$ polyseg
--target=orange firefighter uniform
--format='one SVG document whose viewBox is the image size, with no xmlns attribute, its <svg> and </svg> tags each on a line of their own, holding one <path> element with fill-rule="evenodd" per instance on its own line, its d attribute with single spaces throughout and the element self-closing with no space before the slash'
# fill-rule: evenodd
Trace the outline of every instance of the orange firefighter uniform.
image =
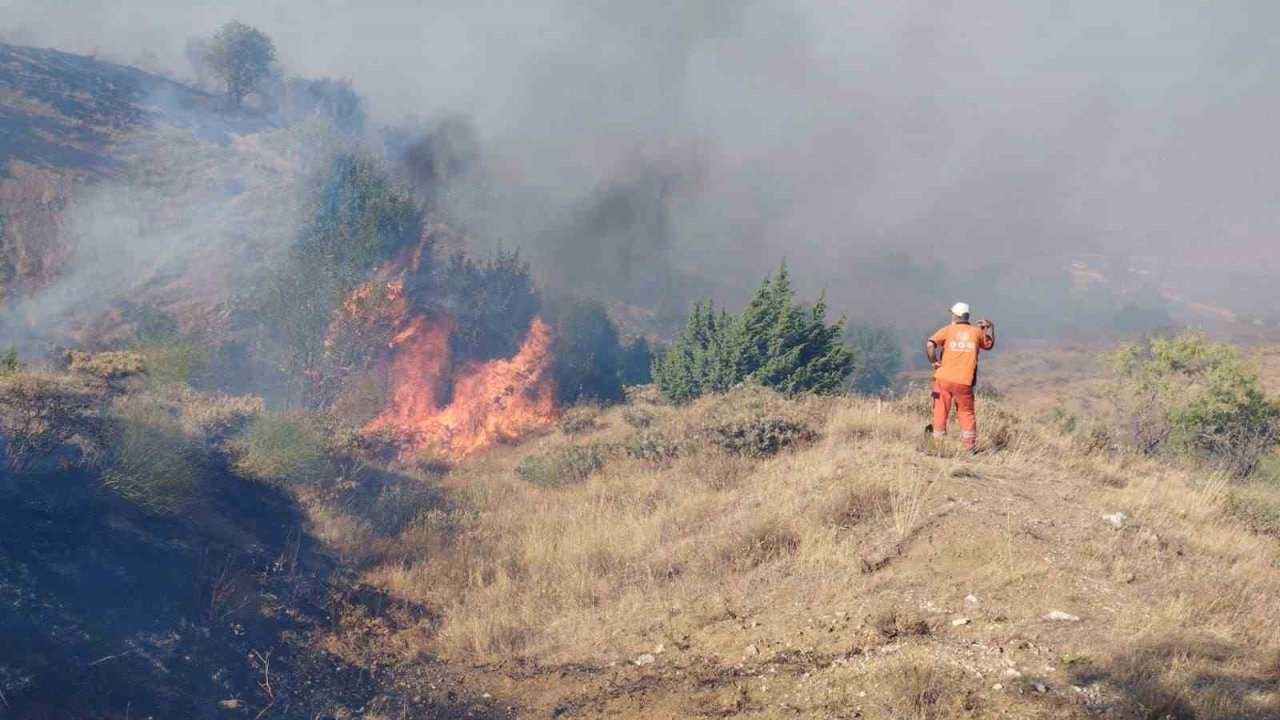
<svg viewBox="0 0 1280 720">
<path fill-rule="evenodd" d="M 933 393 L 933 435 L 944 438 L 951 409 L 954 404 L 964 447 L 972 450 L 976 444 L 977 432 L 974 397 L 974 388 L 977 378 L 978 356 L 980 352 L 994 347 L 994 338 L 983 330 L 965 321 L 957 321 L 936 331 L 928 340 L 941 350 L 941 361 L 934 374 Z"/>
</svg>

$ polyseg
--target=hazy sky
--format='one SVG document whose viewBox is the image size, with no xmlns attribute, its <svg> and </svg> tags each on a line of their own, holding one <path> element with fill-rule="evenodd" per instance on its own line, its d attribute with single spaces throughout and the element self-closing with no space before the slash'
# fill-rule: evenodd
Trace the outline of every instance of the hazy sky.
<svg viewBox="0 0 1280 720">
<path fill-rule="evenodd" d="M 161 63 L 180 69 L 183 43 L 236 17 L 272 35 L 291 73 L 350 78 L 369 99 L 374 119 L 387 122 L 457 111 L 475 119 L 506 211 L 487 213 L 485 229 L 514 245 L 568 207 L 644 168 L 680 178 L 668 202 L 676 256 L 714 272 L 752 277 L 784 256 L 802 271 L 808 288 L 827 286 L 835 303 L 852 307 L 865 300 L 845 283 L 850 269 L 893 254 L 953 272 L 996 264 L 1007 271 L 1095 252 L 1167 257 L 1175 272 L 1225 260 L 1231 268 L 1280 273 L 1280 152 L 1273 127 L 1280 107 L 1280 4 L 1265 1 L 851 0 L 559 1 L 230 0 L 217 3 L 168 0 L 0 0 L 0 26 L 17 40 L 131 60 L 151 51 Z M 1199 281 L 1230 288 L 1234 275 L 1214 266 Z"/>
</svg>

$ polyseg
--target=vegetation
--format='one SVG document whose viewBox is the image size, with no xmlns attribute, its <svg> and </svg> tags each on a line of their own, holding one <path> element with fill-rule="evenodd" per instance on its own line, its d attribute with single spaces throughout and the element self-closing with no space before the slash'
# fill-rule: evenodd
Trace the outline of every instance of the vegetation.
<svg viewBox="0 0 1280 720">
<path fill-rule="evenodd" d="M 279 371 L 305 405 L 316 407 L 332 400 L 332 388 L 323 382 L 326 368 L 345 367 L 359 361 L 352 348 L 325 346 L 335 311 L 366 278 L 372 269 L 402 247 L 420 238 L 423 219 L 417 207 L 393 187 L 379 160 L 363 152 L 339 151 L 311 177 L 298 236 L 283 267 L 267 281 L 252 302 L 252 313 L 258 324 L 256 348 L 258 356 Z M 430 258 L 424 254 L 420 273 L 430 274 Z"/>
<path fill-rule="evenodd" d="M 19 357 L 15 346 L 11 345 L 0 359 L 0 373 L 9 374 L 22 371 L 25 366 Z"/>
<path fill-rule="evenodd" d="M 68 369 L 73 373 L 108 383 L 115 383 L 141 375 L 146 372 L 145 362 L 140 354 L 132 351 L 113 351 L 94 353 L 71 351 L 68 355 Z"/>
<path fill-rule="evenodd" d="M 848 379 L 848 387 L 855 392 L 868 395 L 880 394 L 892 389 L 902 368 L 902 353 L 892 329 L 864 324 L 852 324 L 845 329 L 844 341 L 855 353 L 855 365 Z"/>
<path fill-rule="evenodd" d="M 457 362 L 512 356 L 516 353 L 538 309 L 538 298 L 534 289 L 529 267 L 516 252 L 507 253 L 500 250 L 494 258 L 486 262 L 477 262 L 461 254 L 455 254 L 439 270 L 433 283 L 416 289 L 418 305 L 441 307 L 455 322 L 450 344 Z"/>
<path fill-rule="evenodd" d="M 826 324 L 826 303 L 821 299 L 810 308 L 797 303 L 785 263 L 774 277 L 765 279 L 740 316 L 734 317 L 708 303 L 696 303 L 683 328 L 664 355 L 653 364 L 653 378 L 664 394 L 673 401 L 683 402 L 709 392 L 721 392 L 740 382 L 754 382 L 792 396 L 807 392 L 831 392 L 837 390 L 854 365 L 854 353 L 839 342 L 844 323 Z"/>
<path fill-rule="evenodd" d="M 63 466 L 83 463 L 98 455 L 106 445 L 107 423 L 105 416 L 106 397 L 102 388 L 81 378 L 64 375 L 40 373 L 5 373 L 0 376 L 0 431 L 3 435 L 4 453 L 10 470 L 23 470 L 39 460 L 43 465 Z"/>
<path fill-rule="evenodd" d="M 356 135 L 363 131 L 366 115 L 364 99 L 357 93 L 349 81 L 324 78 L 314 80 L 295 77 L 286 81 L 282 88 L 281 111 L 286 122 L 297 123 L 311 117 L 320 117 L 332 128 L 341 133 Z"/>
<path fill-rule="evenodd" d="M 560 449 L 553 453 L 541 456 L 529 455 L 515 469 L 516 475 L 524 481 L 545 487 L 557 487 L 569 484 L 580 483 L 605 466 L 605 454 L 603 449 L 595 445 L 578 446 L 572 445 Z"/>
<path fill-rule="evenodd" d="M 292 413 L 266 413 L 255 419 L 242 434 L 232 440 L 231 449 L 234 459 L 233 468 L 242 476 L 262 482 L 276 485 L 311 484 L 325 479 L 334 472 L 326 451 L 325 437 L 316 423 L 304 415 Z"/>
<path fill-rule="evenodd" d="M 189 440 L 180 421 L 160 405 L 143 398 L 129 398 L 118 402 L 115 415 L 120 425 L 120 434 L 113 444 L 113 457 L 102 474 L 102 485 L 145 512 L 160 515 L 173 515 L 185 512 L 195 501 L 203 470 L 204 457 L 198 447 Z"/>
<path fill-rule="evenodd" d="M 574 298 L 553 300 L 544 307 L 544 315 L 553 328 L 555 345 L 555 359 L 554 374 L 559 402 L 569 405 L 583 398 L 614 403 L 623 398 L 622 349 L 617 328 L 610 319 L 603 305 L 597 302 Z"/>
<path fill-rule="evenodd" d="M 1123 346 L 1111 356 L 1111 362 L 1122 379 L 1117 395 L 1122 399 L 1122 433 L 1127 445 L 1147 455 L 1169 448 L 1204 459 L 1210 466 L 1239 477 L 1248 476 L 1280 441 L 1280 405 L 1263 394 L 1257 369 L 1244 360 L 1231 345 L 1209 342 L 1202 334 L 1185 332 L 1174 335 L 1153 335 Z"/>
<path fill-rule="evenodd" d="M 197 73 L 203 67 L 224 82 L 231 107 L 238 108 L 247 94 L 256 88 L 261 81 L 269 76 L 275 59 L 275 47 L 271 39 L 259 30 L 241 22 L 233 21 L 224 25 L 214 36 L 209 44 L 203 66 L 197 66 Z"/>
</svg>

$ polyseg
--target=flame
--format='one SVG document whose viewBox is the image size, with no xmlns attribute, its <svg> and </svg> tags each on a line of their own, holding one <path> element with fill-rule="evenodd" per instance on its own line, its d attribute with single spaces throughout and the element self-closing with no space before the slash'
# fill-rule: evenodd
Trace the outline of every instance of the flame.
<svg viewBox="0 0 1280 720">
<path fill-rule="evenodd" d="M 450 338 L 454 325 L 449 316 L 438 313 L 413 313 L 403 294 L 403 284 L 394 280 L 369 284 L 354 293 L 345 310 L 356 319 L 384 321 L 388 315 L 402 315 L 389 345 L 389 401 L 381 413 L 364 428 L 367 433 L 386 432 L 401 440 L 401 459 L 428 458 L 456 461 L 500 443 L 509 442 L 529 432 L 546 426 L 555 419 L 555 409 L 550 328 L 539 318 L 534 318 L 519 350 L 512 358 L 467 364 L 450 376 L 452 364 Z M 452 393 L 447 402 L 442 402 L 451 387 Z"/>
</svg>

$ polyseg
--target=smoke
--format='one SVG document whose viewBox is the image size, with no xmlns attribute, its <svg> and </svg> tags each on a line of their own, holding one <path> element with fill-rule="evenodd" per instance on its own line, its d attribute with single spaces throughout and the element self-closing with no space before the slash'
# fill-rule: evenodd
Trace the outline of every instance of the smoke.
<svg viewBox="0 0 1280 720">
<path fill-rule="evenodd" d="M 450 114 L 469 117 L 479 139 L 482 168 L 446 209 L 479 238 L 521 248 L 568 285 L 577 277 L 623 291 L 621 299 L 704 290 L 734 301 L 783 257 L 806 294 L 824 289 L 835 310 L 910 326 L 927 325 L 963 296 L 984 316 L 1018 315 L 1028 329 L 1069 310 L 1064 270 L 1072 259 L 1103 267 L 1157 266 L 1166 285 L 1193 283 L 1201 298 L 1245 304 L 1265 298 L 1280 262 L 1271 121 L 1280 102 L 1267 83 L 1276 75 L 1280 47 L 1266 31 L 1280 18 L 1280 6 L 1260 2 L 995 0 L 977 5 L 948 0 L 801 0 L 788 3 L 736 0 L 571 3 L 566 0 L 447 2 L 228 0 L 220 3 L 64 0 L 0 0 L 0 10 L 13 38 L 129 59 L 146 50 L 182 75 L 184 42 L 236 17 L 273 36 L 291 73 L 350 78 L 370 102 L 371 120 L 385 124 Z M 706 283 L 654 281 L 675 268 Z"/>
</svg>

